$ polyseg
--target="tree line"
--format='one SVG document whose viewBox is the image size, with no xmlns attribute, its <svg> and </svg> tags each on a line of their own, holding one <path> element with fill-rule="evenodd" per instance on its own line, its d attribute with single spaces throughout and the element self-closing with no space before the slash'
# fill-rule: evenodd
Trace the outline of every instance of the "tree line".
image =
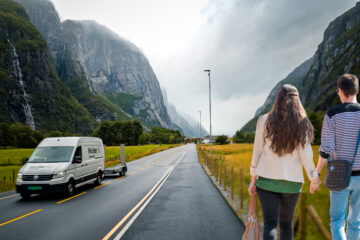
<svg viewBox="0 0 360 240">
<path fill-rule="evenodd" d="M 101 138 L 105 145 L 111 146 L 123 144 L 129 145 L 148 144 L 169 144 L 180 143 L 184 141 L 184 137 L 179 130 L 173 130 L 159 127 L 155 127 L 149 131 L 144 131 L 143 127 L 139 121 L 135 120 L 133 121 L 104 121 L 96 128 L 92 134 L 92 136 Z M 77 134 L 62 132 L 56 130 L 45 133 L 32 130 L 29 126 L 18 123 L 9 124 L 5 123 L 0 123 L 0 147 L 34 148 L 43 138 L 48 137 L 77 136 Z M 313 144 L 321 144 L 321 131 L 324 112 L 310 112 L 308 116 L 314 127 L 314 139 Z M 249 133 L 237 130 L 233 138 L 233 143 L 253 143 L 255 135 L 253 132 Z M 227 138 L 223 136 L 220 136 L 216 141 L 217 144 L 227 144 Z"/>
<path fill-rule="evenodd" d="M 139 143 L 142 144 L 154 143 L 157 144 L 171 144 L 180 143 L 184 142 L 184 137 L 180 132 L 179 130 L 173 130 L 159 127 L 155 127 L 149 132 L 145 132 L 140 135 L 139 139 Z"/>
<path fill-rule="evenodd" d="M 180 143 L 184 141 L 184 137 L 179 130 L 174 130 L 158 127 L 153 128 L 148 132 L 145 131 L 140 121 L 136 120 L 130 121 L 117 121 L 102 121 L 99 125 L 93 132 L 91 136 L 101 138 L 106 146 L 113 146 L 123 144 L 127 145 L 150 144 L 169 144 Z M 43 138 L 50 137 L 78 136 L 78 134 L 63 132 L 56 130 L 45 133 L 33 130 L 29 126 L 18 123 L 9 124 L 5 123 L 0 123 L 0 147 L 32 148 L 36 147 Z"/>
</svg>

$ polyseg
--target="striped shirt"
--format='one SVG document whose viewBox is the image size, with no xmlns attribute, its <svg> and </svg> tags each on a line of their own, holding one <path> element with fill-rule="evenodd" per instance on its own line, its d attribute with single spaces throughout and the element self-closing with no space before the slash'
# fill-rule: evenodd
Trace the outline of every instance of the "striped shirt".
<svg viewBox="0 0 360 240">
<path fill-rule="evenodd" d="M 330 155 L 334 158 L 338 160 L 344 160 L 351 161 L 354 159 L 355 147 L 359 133 L 360 127 L 360 103 L 344 103 L 330 108 L 324 118 L 321 137 L 320 155 L 324 158 L 328 159 Z M 360 171 L 360 147 L 354 160 L 353 170 Z"/>
</svg>

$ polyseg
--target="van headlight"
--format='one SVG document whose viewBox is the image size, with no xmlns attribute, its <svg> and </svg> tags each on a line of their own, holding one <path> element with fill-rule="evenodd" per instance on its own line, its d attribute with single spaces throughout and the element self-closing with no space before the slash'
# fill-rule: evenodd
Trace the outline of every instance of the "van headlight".
<svg viewBox="0 0 360 240">
<path fill-rule="evenodd" d="M 22 173 L 18 173 L 17 178 L 17 179 L 22 180 Z"/>
<path fill-rule="evenodd" d="M 53 179 L 59 178 L 63 178 L 65 175 L 64 171 L 59 171 L 61 172 L 58 172 L 53 175 Z"/>
</svg>

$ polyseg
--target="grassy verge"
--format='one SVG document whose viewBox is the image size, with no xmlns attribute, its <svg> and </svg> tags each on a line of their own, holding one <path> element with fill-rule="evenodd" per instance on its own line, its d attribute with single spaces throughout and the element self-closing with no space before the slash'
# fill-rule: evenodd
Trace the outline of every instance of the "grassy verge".
<svg viewBox="0 0 360 240">
<path fill-rule="evenodd" d="M 15 189 L 15 180 L 18 172 L 22 166 L 24 159 L 30 157 L 34 149 L 0 149 L 0 192 L 3 192 Z M 126 162 L 132 161 L 152 154 L 176 147 L 181 145 L 145 145 L 141 146 L 125 146 L 125 156 Z M 110 147 L 106 147 L 106 166 L 109 167 L 120 163 L 121 151 L 121 146 L 112 146 Z M 13 171 L 15 175 L 15 179 L 13 179 Z"/>
<path fill-rule="evenodd" d="M 241 191 L 240 186 L 240 178 L 238 177 L 240 173 L 240 169 L 243 169 L 243 192 L 245 205 L 249 200 L 247 189 L 250 182 L 250 178 L 249 169 L 251 164 L 253 144 L 231 144 L 227 145 L 217 145 L 213 146 L 213 157 L 219 161 L 223 155 L 228 173 L 233 166 L 234 174 L 234 190 L 237 194 Z M 309 194 L 309 181 L 306 176 L 304 171 L 305 183 L 302 190 L 307 193 L 307 204 L 313 205 L 323 222 L 325 227 L 330 231 L 329 222 L 330 224 L 329 209 L 330 205 L 328 188 L 321 184 L 320 191 L 313 195 Z M 310 216 L 307 213 L 306 235 L 309 240 L 321 239 L 323 238 Z M 317 163 L 319 154 L 319 146 L 313 146 L 314 158 L 315 165 Z M 324 180 L 326 173 L 326 169 L 324 168 L 321 174 L 322 181 Z M 208 154 L 210 151 L 210 146 L 203 146 Z M 230 187 L 230 177 L 228 177 L 226 181 Z M 299 203 L 296 213 L 297 215 L 299 212 Z M 259 214 L 261 218 L 261 210 Z M 298 240 L 298 236 L 294 238 Z"/>
<path fill-rule="evenodd" d="M 13 190 L 15 189 L 15 182 L 17 175 L 17 174 L 21 167 L 21 166 L 16 165 L 18 166 L 0 166 L 0 192 L 3 192 Z M 15 178 L 12 177 L 14 176 Z"/>
<path fill-rule="evenodd" d="M 22 165 L 23 163 L 23 159 L 30 157 L 34 149 L 22 149 L 17 148 L 13 149 L 0 149 L 0 166 L 17 165 Z"/>
</svg>

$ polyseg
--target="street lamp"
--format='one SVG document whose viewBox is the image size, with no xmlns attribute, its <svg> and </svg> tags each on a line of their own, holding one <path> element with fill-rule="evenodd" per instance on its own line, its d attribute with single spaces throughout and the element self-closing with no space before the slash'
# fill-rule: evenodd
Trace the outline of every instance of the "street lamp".
<svg viewBox="0 0 360 240">
<path fill-rule="evenodd" d="M 212 159 L 212 144 L 211 140 L 212 136 L 212 132 L 211 117 L 211 87 L 210 74 L 210 70 L 205 70 L 203 71 L 208 73 L 209 81 L 209 106 L 210 112 L 209 110 L 210 114 L 210 159 Z"/>
<path fill-rule="evenodd" d="M 201 142 L 201 111 L 202 110 L 198 111 L 200 115 L 200 119 L 199 132 L 199 137 Z"/>
</svg>

